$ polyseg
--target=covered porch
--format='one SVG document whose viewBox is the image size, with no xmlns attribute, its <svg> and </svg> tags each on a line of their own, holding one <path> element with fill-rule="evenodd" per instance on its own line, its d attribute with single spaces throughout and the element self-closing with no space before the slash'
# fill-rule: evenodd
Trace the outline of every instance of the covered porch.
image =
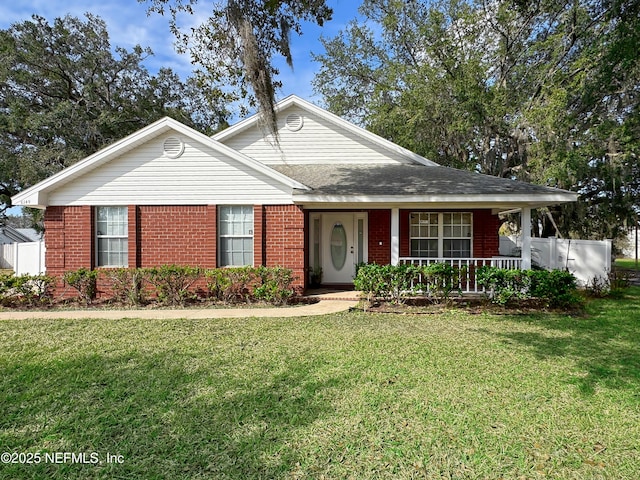
<svg viewBox="0 0 640 480">
<path fill-rule="evenodd" d="M 400 228 L 400 209 L 391 209 L 391 265 L 406 264 L 420 266 L 424 266 L 436 263 L 443 263 L 454 268 L 458 276 L 458 289 L 464 293 L 480 293 L 484 291 L 483 287 L 478 285 L 476 274 L 478 267 L 489 266 L 503 269 L 520 270 L 531 270 L 532 262 L 531 221 L 531 207 L 524 207 L 520 209 L 522 241 L 522 245 L 520 257 L 493 255 L 489 257 L 442 257 L 400 256 L 401 233 Z M 495 231 L 496 237 L 499 232 Z"/>
<path fill-rule="evenodd" d="M 312 209 L 305 210 L 307 238 L 306 245 L 306 268 L 310 275 L 308 285 L 340 286 L 345 287 L 353 282 L 358 265 L 364 263 L 425 266 L 434 263 L 444 263 L 453 267 L 459 276 L 458 282 L 460 290 L 467 293 L 476 293 L 481 291 L 476 282 L 475 273 L 480 266 L 490 266 L 511 269 L 531 269 L 531 238 L 529 229 L 525 229 L 523 245 L 529 245 L 528 250 L 522 247 L 520 256 L 500 256 L 499 251 L 499 210 L 486 208 L 427 208 L 423 205 L 406 205 L 391 208 L 355 209 L 351 205 L 343 210 L 334 209 L 330 210 Z M 523 210 L 523 224 L 530 225 L 531 209 L 527 208 Z M 311 276 L 320 271 L 321 281 L 312 281 Z"/>
<path fill-rule="evenodd" d="M 280 172 L 307 186 L 308 190 L 294 190 L 293 201 L 305 214 L 305 268 L 310 272 L 322 269 L 324 285 L 348 284 L 353 281 L 356 264 L 367 263 L 398 265 L 402 263 L 421 264 L 437 262 L 449 263 L 470 277 L 460 280 L 466 291 L 476 290 L 475 269 L 486 264 L 518 269 L 531 269 L 531 209 L 577 200 L 577 194 L 568 191 L 443 167 L 412 164 L 325 164 L 311 167 L 298 165 L 274 167 Z M 505 212 L 519 212 L 522 228 L 521 254 L 518 258 L 500 256 L 498 230 L 502 224 L 499 215 Z"/>
</svg>

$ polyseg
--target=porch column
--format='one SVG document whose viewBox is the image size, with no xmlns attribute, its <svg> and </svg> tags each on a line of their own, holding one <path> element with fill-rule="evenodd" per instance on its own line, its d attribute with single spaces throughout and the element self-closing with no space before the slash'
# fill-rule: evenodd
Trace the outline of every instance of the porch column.
<svg viewBox="0 0 640 480">
<path fill-rule="evenodd" d="M 400 223 L 399 208 L 391 208 L 391 224 L 390 228 L 391 232 L 391 242 L 390 246 L 391 250 L 391 265 L 399 265 L 400 237 Z"/>
<path fill-rule="evenodd" d="M 531 270 L 531 207 L 523 207 L 521 213 L 522 246 L 521 251 L 522 262 L 521 267 L 522 270 Z"/>
</svg>

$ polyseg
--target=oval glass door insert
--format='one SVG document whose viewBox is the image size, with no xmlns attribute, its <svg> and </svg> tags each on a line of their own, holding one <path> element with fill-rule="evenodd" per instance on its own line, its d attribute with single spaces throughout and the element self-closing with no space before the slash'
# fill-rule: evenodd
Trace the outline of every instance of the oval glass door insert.
<svg viewBox="0 0 640 480">
<path fill-rule="evenodd" d="M 333 266 L 337 271 L 341 270 L 345 264 L 347 251 L 347 240 L 345 228 L 341 223 L 336 223 L 331 231 L 330 244 L 331 258 Z"/>
</svg>

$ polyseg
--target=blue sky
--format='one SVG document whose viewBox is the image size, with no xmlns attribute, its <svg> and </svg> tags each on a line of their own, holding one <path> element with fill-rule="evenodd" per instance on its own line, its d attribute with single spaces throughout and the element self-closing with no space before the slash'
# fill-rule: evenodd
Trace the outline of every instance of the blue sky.
<svg viewBox="0 0 640 480">
<path fill-rule="evenodd" d="M 155 55 L 145 62 L 146 67 L 152 72 L 163 66 L 171 68 L 185 78 L 192 70 L 188 55 L 178 55 L 173 48 L 174 38 L 168 27 L 168 19 L 157 14 L 146 16 L 147 4 L 131 0 L 14 0 L 0 3 L 0 28 L 5 29 L 14 23 L 30 19 L 33 14 L 41 15 L 50 21 L 68 14 L 81 17 L 87 12 L 98 15 L 106 22 L 112 47 L 119 46 L 129 49 L 137 44 L 146 47 L 151 47 Z M 310 53 L 323 53 L 323 48 L 319 40 L 321 35 L 329 38 L 333 37 L 351 20 L 358 16 L 357 9 L 361 0 L 327 0 L 334 13 L 333 20 L 327 23 L 321 28 L 311 24 L 304 24 L 302 36 L 292 35 L 293 71 L 283 62 L 279 62 L 283 87 L 278 94 L 278 99 L 293 94 L 320 104 L 322 100 L 313 94 L 311 82 L 319 66 L 311 60 Z M 187 16 L 183 19 L 185 23 L 197 21 L 195 17 Z M 214 0 L 199 0 L 202 5 L 212 4 Z"/>
</svg>

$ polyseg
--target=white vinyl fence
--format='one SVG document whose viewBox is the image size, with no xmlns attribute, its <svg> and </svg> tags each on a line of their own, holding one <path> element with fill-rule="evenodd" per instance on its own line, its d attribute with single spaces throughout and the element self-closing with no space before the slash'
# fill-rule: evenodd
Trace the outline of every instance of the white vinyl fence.
<svg viewBox="0 0 640 480">
<path fill-rule="evenodd" d="M 31 275 L 37 275 L 45 272 L 45 251 L 44 240 L 37 242 L 15 243 L 0 245 L 2 257 L 0 260 L 0 267 L 7 269 L 13 269 L 16 275 L 30 274 Z"/>
<path fill-rule="evenodd" d="M 606 278 L 611 269 L 612 255 L 612 240 L 595 241 L 587 240 L 561 239 L 553 237 L 547 238 L 536 238 L 532 239 L 532 263 L 547 269 L 567 270 L 573 274 L 581 285 L 586 285 L 596 278 Z M 507 255 L 520 254 L 521 238 L 516 236 L 500 236 L 500 255 Z"/>
</svg>

